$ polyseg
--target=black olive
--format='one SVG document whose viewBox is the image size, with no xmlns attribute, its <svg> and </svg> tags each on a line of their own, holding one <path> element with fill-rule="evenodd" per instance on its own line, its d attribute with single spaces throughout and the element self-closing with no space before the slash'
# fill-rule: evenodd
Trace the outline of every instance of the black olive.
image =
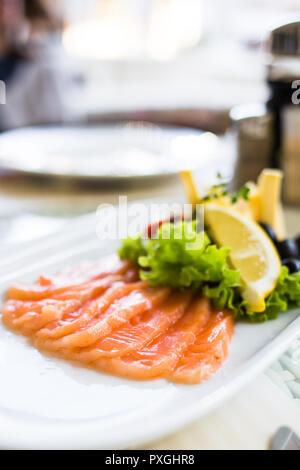
<svg viewBox="0 0 300 470">
<path fill-rule="evenodd" d="M 299 252 L 300 254 L 300 235 L 298 235 L 295 239 L 295 241 L 298 247 Z"/>
<path fill-rule="evenodd" d="M 285 259 L 282 261 L 282 265 L 288 267 L 290 272 L 290 273 L 294 273 L 300 271 L 300 262 L 298 259 L 288 258 L 289 259 Z"/>
<path fill-rule="evenodd" d="M 285 239 L 287 240 L 280 241 L 276 243 L 276 246 L 278 251 L 281 258 L 281 259 L 292 258 L 298 258 L 299 256 L 299 252 L 298 247 L 295 241 L 291 239 Z"/>
<path fill-rule="evenodd" d="M 271 226 L 265 223 L 260 222 L 260 225 L 263 229 L 268 235 L 273 242 L 275 243 L 277 242 L 277 238 L 274 230 Z"/>
</svg>

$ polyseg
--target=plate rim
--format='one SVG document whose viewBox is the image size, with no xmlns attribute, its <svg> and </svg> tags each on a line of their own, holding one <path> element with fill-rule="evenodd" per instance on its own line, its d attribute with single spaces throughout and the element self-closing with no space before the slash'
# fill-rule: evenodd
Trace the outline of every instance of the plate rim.
<svg viewBox="0 0 300 470">
<path fill-rule="evenodd" d="M 54 171 L 49 171 L 21 168 L 13 164 L 10 164 L 7 158 L 0 153 L 0 169 L 4 171 L 12 171 L 18 174 L 46 178 L 56 178 L 69 180 L 109 182 L 129 182 L 149 180 L 154 178 L 158 179 L 162 179 L 176 176 L 178 173 L 178 169 L 169 168 L 164 171 L 155 171 L 145 174 L 128 175 L 116 174 L 100 175 L 102 174 L 82 174 Z M 66 130 L 75 129 L 87 129 L 108 128 L 112 129 L 125 126 L 126 122 L 139 122 L 130 119 L 125 122 L 119 121 L 95 124 L 91 124 L 77 123 L 73 125 L 65 125 L 61 126 L 57 125 L 30 126 L 4 131 L 0 137 L 0 145 L 1 139 L 5 139 L 10 134 L 25 132 L 28 130 L 39 131 L 37 130 L 46 131 Z M 177 126 L 175 125 L 155 124 L 163 131 L 179 132 L 183 133 L 190 132 L 194 134 L 202 134 L 208 131 L 191 127 Z M 148 121 L 141 121 L 147 124 L 153 124 Z M 197 165 L 193 170 L 195 170 L 201 165 Z M 218 135 L 214 134 L 218 139 Z"/>
</svg>

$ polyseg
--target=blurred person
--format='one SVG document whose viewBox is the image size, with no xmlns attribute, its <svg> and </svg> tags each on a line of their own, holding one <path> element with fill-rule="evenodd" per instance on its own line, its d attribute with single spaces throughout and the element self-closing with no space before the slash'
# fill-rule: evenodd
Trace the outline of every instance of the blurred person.
<svg viewBox="0 0 300 470">
<path fill-rule="evenodd" d="M 23 6 L 20 0 L 0 0 L 0 80 L 7 82 L 12 75 L 18 63 L 24 59 L 23 54 L 19 51 L 17 46 L 20 29 L 19 27 L 23 18 Z"/>
<path fill-rule="evenodd" d="M 62 23 L 61 19 L 49 8 L 49 4 L 38 0 L 0 0 L 0 79 L 6 83 L 6 104 L 0 106 L 0 129 L 4 130 L 27 125 L 46 124 L 54 124 L 71 121 L 75 119 L 73 108 L 74 96 L 78 87 L 78 76 L 69 58 L 65 55 L 61 45 L 60 34 Z"/>
</svg>

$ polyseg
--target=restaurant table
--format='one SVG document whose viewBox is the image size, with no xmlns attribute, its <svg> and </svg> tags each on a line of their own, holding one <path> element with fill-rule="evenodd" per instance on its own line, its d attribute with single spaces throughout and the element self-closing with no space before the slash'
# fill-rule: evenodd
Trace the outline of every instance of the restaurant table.
<svg viewBox="0 0 300 470">
<path fill-rule="evenodd" d="M 148 449 L 267 449 L 272 435 L 280 425 L 290 425 L 300 434 L 300 363 L 300 341 L 288 353 L 295 364 L 295 370 L 291 371 L 285 366 L 286 361 L 278 361 L 230 400 L 208 415 L 200 419 L 195 423 L 170 436 L 148 445 Z M 68 218 L 95 211 L 100 203 L 118 203 L 118 195 L 127 195 L 129 201 L 154 197 L 161 198 L 167 197 L 176 200 L 184 200 L 184 190 L 178 177 L 145 181 L 138 184 L 107 185 L 103 183 L 80 184 L 64 180 L 39 180 L 11 174 L 3 174 L 0 178 L 0 242 L 12 247 L 14 243 L 35 238 L 50 232 L 63 225 Z M 300 231 L 300 210 L 295 208 L 287 208 L 285 214 L 289 233 L 293 235 Z M 195 178 L 199 185 L 203 185 L 203 175 L 195 173 Z"/>
</svg>

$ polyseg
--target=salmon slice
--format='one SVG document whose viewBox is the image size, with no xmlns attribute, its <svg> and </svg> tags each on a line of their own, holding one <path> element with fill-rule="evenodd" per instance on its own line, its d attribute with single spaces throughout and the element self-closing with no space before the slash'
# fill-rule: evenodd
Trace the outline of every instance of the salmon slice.
<svg viewBox="0 0 300 470">
<path fill-rule="evenodd" d="M 213 314 L 208 324 L 193 344 L 189 346 L 185 353 L 180 359 L 175 369 L 169 376 L 171 381 L 193 384 L 199 383 L 205 380 L 211 375 L 217 371 L 227 357 L 229 345 L 233 332 L 233 315 L 229 312 L 221 312 Z"/>
<path fill-rule="evenodd" d="M 99 370 L 132 379 L 144 380 L 161 377 L 167 374 L 174 369 L 180 357 L 190 344 L 194 343 L 197 336 L 205 326 L 209 320 L 211 313 L 210 303 L 208 299 L 201 298 L 200 300 L 194 300 L 185 314 L 177 323 L 164 334 L 155 340 L 150 345 L 140 349 L 131 354 L 118 358 L 109 359 L 105 358 L 97 360 L 94 364 Z"/>
<path fill-rule="evenodd" d="M 96 311 L 96 313 L 86 326 L 82 327 L 73 333 L 57 340 L 51 345 L 56 349 L 68 349 L 89 346 L 105 336 L 115 329 L 125 324 L 128 319 L 154 308 L 166 299 L 170 292 L 170 288 L 154 288 L 146 287 L 142 289 L 135 288 L 131 293 L 116 300 L 104 311 Z"/>
<path fill-rule="evenodd" d="M 185 292 L 177 292 L 169 298 L 158 308 L 134 317 L 126 323 L 123 327 L 89 347 L 70 351 L 65 354 L 65 358 L 74 360 L 85 363 L 91 363 L 102 357 L 111 357 L 122 356 L 136 350 L 140 349 L 163 333 L 168 328 L 174 324 L 184 313 L 191 299 L 191 293 Z"/>
<path fill-rule="evenodd" d="M 54 294 L 49 298 L 53 299 L 62 300 L 78 299 L 82 303 L 88 300 L 96 297 L 102 294 L 106 290 L 114 284 L 118 282 L 123 282 L 123 277 L 116 275 L 114 276 L 108 276 L 103 279 L 95 281 L 90 282 L 82 285 L 73 287 L 61 293 Z"/>
<path fill-rule="evenodd" d="M 74 289 L 69 290 L 66 294 L 54 296 L 50 298 L 37 301 L 24 301 L 11 299 L 7 301 L 4 307 L 3 312 L 9 314 L 14 317 L 19 317 L 28 312 L 33 311 L 40 312 L 42 307 L 50 305 L 56 305 L 60 301 L 67 301 L 74 300 L 78 301 L 79 306 L 88 300 L 100 294 L 106 290 L 114 282 L 119 279 L 115 277 L 111 277 L 109 278 L 105 278 L 105 280 L 96 281 L 91 283 L 82 290 L 75 293 Z"/>
<path fill-rule="evenodd" d="M 24 334 L 32 333 L 62 318 L 66 315 L 74 315 L 87 302 L 96 295 L 103 293 L 111 284 L 113 280 L 112 278 L 105 278 L 104 280 L 96 281 L 87 288 L 79 293 L 77 296 L 70 293 L 66 296 L 62 296 L 63 300 L 59 300 L 61 296 L 56 299 L 51 298 L 38 301 L 28 301 L 10 300 L 6 302 L 3 311 L 4 322 L 12 329 L 20 329 L 24 326 Z"/>
<path fill-rule="evenodd" d="M 29 312 L 33 312 L 40 313 L 42 308 L 42 307 L 55 304 L 57 301 L 50 299 L 42 301 L 25 301 L 27 302 L 16 300 L 8 300 L 4 305 L 2 313 L 3 319 L 4 321 L 8 320 L 8 321 L 16 319 Z"/>
<path fill-rule="evenodd" d="M 26 313 L 20 317 L 12 321 L 11 329 L 20 330 L 25 335 L 30 335 L 41 328 L 42 328 L 50 322 L 61 317 L 66 314 L 77 310 L 81 306 L 77 300 L 68 300 L 66 301 L 56 301 L 55 303 L 42 306 L 40 312 L 35 311 L 31 311 Z"/>
<path fill-rule="evenodd" d="M 59 321 L 48 324 L 46 328 L 40 330 L 35 336 L 34 343 L 38 348 L 44 348 L 52 350 L 58 349 L 62 346 L 59 340 L 65 336 L 70 335 L 78 331 L 80 331 L 96 317 L 104 313 L 109 306 L 117 300 L 125 297 L 131 292 L 135 290 L 146 286 L 146 282 L 142 281 L 134 283 L 126 284 L 119 282 L 110 287 L 103 295 L 93 301 L 87 302 L 85 306 L 73 313 L 64 317 Z"/>
<path fill-rule="evenodd" d="M 65 283 L 70 283 L 70 281 L 74 284 L 100 279 L 108 275 L 117 274 L 126 274 L 129 269 L 137 268 L 131 260 L 122 260 L 115 254 L 105 257 L 95 262 L 87 262 L 65 268 L 53 276 L 49 278 L 53 284 L 58 284 L 62 285 Z"/>
<path fill-rule="evenodd" d="M 55 286 L 53 285 L 41 285 L 37 283 L 30 286 L 24 286 L 21 284 L 17 284 L 11 287 L 8 291 L 6 297 L 9 300 L 32 301 L 38 301 L 51 298 L 65 300 L 72 298 L 81 296 L 81 294 L 91 287 L 91 282 L 86 282 L 76 285 Z M 123 278 L 119 277 L 117 279 L 121 280 Z"/>
<path fill-rule="evenodd" d="M 132 267 L 132 263 L 127 261 L 123 261 L 116 264 L 116 261 L 112 271 L 108 271 L 108 265 L 113 263 L 108 258 L 108 262 L 102 261 L 104 262 L 97 264 L 98 270 L 96 275 L 96 268 L 93 264 L 93 268 L 88 268 L 84 275 L 82 272 L 82 268 L 73 268 L 67 271 L 63 271 L 55 276 L 47 278 L 41 275 L 36 282 L 30 286 L 19 283 L 10 287 L 7 292 L 6 296 L 7 300 L 11 299 L 27 301 L 36 301 L 54 297 L 55 296 L 61 296 L 71 290 L 75 294 L 88 287 L 89 283 L 92 281 L 104 279 L 105 277 L 115 275 L 121 275 L 128 276 L 128 269 L 131 268 L 132 274 L 137 272 Z M 73 270 L 76 274 L 72 275 Z"/>
<path fill-rule="evenodd" d="M 25 335 L 29 335 L 43 327 L 48 323 L 56 319 L 61 318 L 64 314 L 76 311 L 80 306 L 80 302 L 77 300 L 70 300 L 66 301 L 52 301 L 36 303 L 31 309 L 27 306 L 27 311 L 23 314 L 19 316 L 14 316 L 10 310 L 6 306 L 3 311 L 3 322 L 10 328 L 14 330 L 20 330 Z"/>
</svg>

